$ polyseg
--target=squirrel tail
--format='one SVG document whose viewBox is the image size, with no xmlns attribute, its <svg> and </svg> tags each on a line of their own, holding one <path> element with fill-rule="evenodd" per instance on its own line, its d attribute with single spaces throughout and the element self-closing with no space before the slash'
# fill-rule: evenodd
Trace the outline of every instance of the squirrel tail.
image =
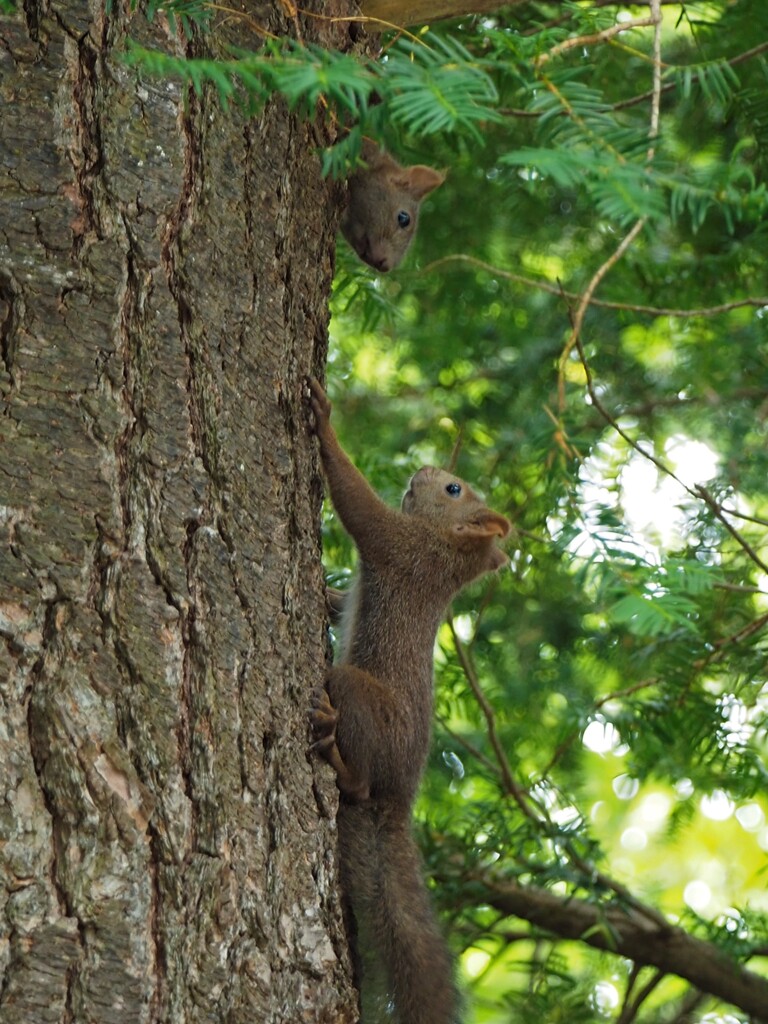
<svg viewBox="0 0 768 1024">
<path fill-rule="evenodd" d="M 392 1021 L 392 1003 L 398 1024 L 458 1024 L 458 1003 L 451 960 L 434 915 L 422 876 L 421 859 L 411 832 L 409 807 L 380 802 L 361 804 L 340 804 L 338 819 L 342 890 L 348 902 L 347 914 L 357 982 L 361 992 L 362 1024 L 373 1024 L 381 1019 Z"/>
</svg>

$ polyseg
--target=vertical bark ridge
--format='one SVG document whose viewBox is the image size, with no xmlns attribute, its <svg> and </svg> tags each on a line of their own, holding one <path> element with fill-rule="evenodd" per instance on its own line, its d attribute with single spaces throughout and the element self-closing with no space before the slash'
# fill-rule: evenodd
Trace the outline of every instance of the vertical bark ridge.
<svg viewBox="0 0 768 1024">
<path fill-rule="evenodd" d="M 28 1 L 22 15 L 0 19 L 0 114 L 4 156 L 0 164 L 0 613 L 0 769 L 7 785 L 0 809 L 0 1017 L 4 1022 L 317 1021 L 354 1020 L 335 881 L 332 823 L 318 814 L 332 798 L 332 783 L 308 757 L 304 702 L 324 659 L 323 602 L 317 540 L 318 489 L 301 381 L 324 362 L 339 188 L 321 180 L 311 132 L 275 101 L 254 118 L 220 107 L 212 95 L 186 96 L 175 83 L 144 79 L 115 58 L 128 33 L 143 45 L 181 50 L 185 38 L 115 2 L 108 17 L 98 0 Z"/>
</svg>

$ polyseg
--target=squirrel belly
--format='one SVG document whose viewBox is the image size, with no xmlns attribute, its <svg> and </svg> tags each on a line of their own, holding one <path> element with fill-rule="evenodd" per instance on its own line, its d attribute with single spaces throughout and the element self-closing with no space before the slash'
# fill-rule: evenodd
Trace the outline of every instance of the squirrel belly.
<svg viewBox="0 0 768 1024">
<path fill-rule="evenodd" d="M 426 466 L 413 475 L 399 510 L 387 507 L 348 458 L 330 424 L 331 405 L 319 384 L 310 379 L 311 402 L 324 470 L 334 507 L 358 548 L 359 566 L 355 588 L 343 601 L 344 637 L 340 658 L 313 694 L 310 716 L 317 749 L 334 769 L 340 794 L 338 819 L 341 885 L 348 910 L 347 920 L 365 1024 L 456 1024 L 458 1009 L 450 959 L 432 910 L 410 824 L 410 813 L 429 748 L 433 699 L 433 645 L 439 622 L 453 595 L 474 578 L 499 569 L 507 560 L 495 541 L 508 535 L 510 524 L 504 516 L 489 509 L 467 484 L 443 470 Z"/>
<path fill-rule="evenodd" d="M 353 173 L 348 180 L 348 200 L 341 224 L 342 234 L 363 261 L 383 273 L 395 268 L 402 260 L 416 232 L 420 204 L 424 197 L 445 181 L 444 173 L 422 164 L 404 168 L 369 139 L 364 139 L 362 155 L 366 165 Z"/>
</svg>

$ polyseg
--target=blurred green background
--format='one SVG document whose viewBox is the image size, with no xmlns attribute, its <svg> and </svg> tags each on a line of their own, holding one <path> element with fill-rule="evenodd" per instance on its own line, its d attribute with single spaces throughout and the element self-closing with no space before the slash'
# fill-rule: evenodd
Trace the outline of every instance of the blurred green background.
<svg viewBox="0 0 768 1024">
<path fill-rule="evenodd" d="M 621 888 L 765 974 L 768 943 L 766 752 L 768 581 L 768 196 L 768 4 L 741 1 L 663 5 L 658 132 L 648 159 L 653 101 L 653 26 L 591 40 L 622 18 L 648 18 L 648 6 L 526 3 L 494 14 L 434 25 L 418 36 L 428 46 L 445 33 L 458 41 L 499 92 L 495 115 L 469 129 L 409 134 L 383 126 L 382 139 L 399 161 L 448 168 L 448 181 L 423 204 L 418 237 L 401 268 L 384 277 L 366 269 L 340 240 L 328 376 L 337 430 L 353 460 L 387 501 L 397 504 L 411 473 L 423 463 L 446 465 L 459 438 L 458 471 L 514 522 L 510 568 L 459 596 L 437 642 L 437 734 L 418 809 L 422 843 L 476 1022 L 747 1020 L 737 1009 L 699 995 L 680 979 L 644 970 L 628 999 L 632 961 L 549 936 L 490 907 L 474 882 L 494 874 L 602 905 L 622 905 Z M 354 564 L 351 546 L 329 508 L 325 531 L 325 566 L 337 584 Z M 571 335 L 580 297 L 601 267 L 606 270 L 580 325 L 581 354 Z M 639 219 L 638 233 L 614 265 L 604 268 Z M 472 682 L 489 701 L 491 729 Z M 456 656 L 456 635 L 472 672 Z M 654 977 L 635 1008 L 631 1000 Z"/>
</svg>

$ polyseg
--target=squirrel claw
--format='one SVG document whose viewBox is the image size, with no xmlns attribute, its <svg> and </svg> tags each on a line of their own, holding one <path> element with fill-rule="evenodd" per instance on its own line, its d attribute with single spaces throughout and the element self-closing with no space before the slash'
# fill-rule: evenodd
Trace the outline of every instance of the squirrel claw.
<svg viewBox="0 0 768 1024">
<path fill-rule="evenodd" d="M 310 744 L 310 750 L 318 753 L 325 756 L 336 743 L 335 734 L 329 734 L 320 737 Z"/>
<path fill-rule="evenodd" d="M 329 421 L 332 409 L 332 405 L 324 390 L 315 377 L 307 377 L 307 383 L 310 393 L 310 404 L 314 414 L 316 423 L 315 424 L 316 429 L 322 424 Z"/>
<path fill-rule="evenodd" d="M 312 693 L 310 701 L 309 719 L 316 739 L 311 749 L 324 750 L 335 742 L 335 736 L 338 713 L 332 705 L 328 694 L 324 687 L 317 687 Z"/>
</svg>

